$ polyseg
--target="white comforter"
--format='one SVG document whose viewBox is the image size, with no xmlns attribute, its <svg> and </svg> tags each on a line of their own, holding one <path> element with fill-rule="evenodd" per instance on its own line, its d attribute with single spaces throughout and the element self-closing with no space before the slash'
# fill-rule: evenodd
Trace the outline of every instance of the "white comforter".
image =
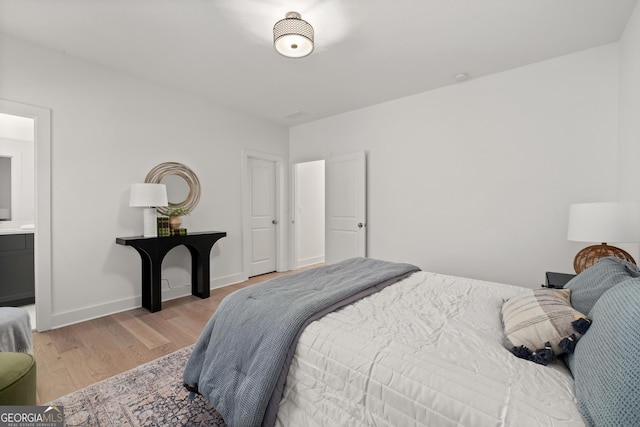
<svg viewBox="0 0 640 427">
<path fill-rule="evenodd" d="M 435 426 L 584 426 L 574 399 L 573 379 L 561 360 L 545 367 L 515 357 L 502 346 L 501 306 L 503 301 L 524 289 L 518 287 L 418 271 L 405 280 L 310 324 L 302 334 L 292 363 L 278 414 L 277 426 Z"/>
</svg>

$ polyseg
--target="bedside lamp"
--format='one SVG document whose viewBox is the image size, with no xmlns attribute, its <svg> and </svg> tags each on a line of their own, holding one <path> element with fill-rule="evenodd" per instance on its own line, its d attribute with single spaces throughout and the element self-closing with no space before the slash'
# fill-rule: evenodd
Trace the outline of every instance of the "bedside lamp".
<svg viewBox="0 0 640 427">
<path fill-rule="evenodd" d="M 567 239 L 571 241 L 590 242 L 602 242 L 601 244 L 587 247 L 580 251 L 574 259 L 574 268 L 576 273 L 580 273 L 597 262 L 600 258 L 614 256 L 635 264 L 633 257 L 622 249 L 609 245 L 603 242 L 629 243 L 640 242 L 640 203 L 634 202 L 603 202 L 599 203 L 582 203 L 570 205 Z"/>
<path fill-rule="evenodd" d="M 130 200 L 130 207 L 143 207 L 144 229 L 143 237 L 157 237 L 157 222 L 156 207 L 164 207 L 168 206 L 168 201 L 166 188 L 166 184 L 146 183 L 136 183 L 131 185 Z"/>
</svg>

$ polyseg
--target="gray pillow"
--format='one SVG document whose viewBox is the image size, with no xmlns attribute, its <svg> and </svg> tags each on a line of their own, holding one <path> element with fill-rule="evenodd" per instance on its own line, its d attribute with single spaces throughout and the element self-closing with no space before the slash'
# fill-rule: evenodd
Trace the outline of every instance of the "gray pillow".
<svg viewBox="0 0 640 427">
<path fill-rule="evenodd" d="M 564 287 L 566 289 L 571 289 L 571 304 L 574 308 L 582 313 L 589 314 L 594 305 L 601 295 L 614 286 L 630 278 L 640 276 L 640 272 L 636 266 L 618 258 L 614 257 L 606 257 L 601 259 L 593 266 L 585 270 L 567 283 Z"/>
<path fill-rule="evenodd" d="M 640 426 L 640 365 L 638 359 L 640 352 L 640 278 L 632 278 L 621 283 L 603 294 L 591 311 L 592 324 L 590 328 L 576 345 L 574 353 L 568 356 L 566 360 L 574 376 L 576 395 L 580 411 L 590 426 Z"/>
</svg>

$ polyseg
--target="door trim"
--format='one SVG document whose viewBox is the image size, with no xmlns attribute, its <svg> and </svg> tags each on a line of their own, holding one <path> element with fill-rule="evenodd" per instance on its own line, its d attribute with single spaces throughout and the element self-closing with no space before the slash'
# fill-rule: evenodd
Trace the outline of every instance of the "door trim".
<svg viewBox="0 0 640 427">
<path fill-rule="evenodd" d="M 52 297 L 51 216 L 51 109 L 0 99 L 0 112 L 35 119 L 35 210 L 34 261 L 36 312 L 36 323 L 37 331 L 51 330 L 52 314 Z"/>
<path fill-rule="evenodd" d="M 288 270 L 287 242 L 287 227 L 286 226 L 289 222 L 287 216 L 286 191 L 287 185 L 286 168 L 287 162 L 284 156 L 274 154 L 244 149 L 242 151 L 242 220 L 243 276 L 245 281 L 249 276 L 251 258 L 250 253 L 250 193 L 248 171 L 249 167 L 248 162 L 250 158 L 275 162 L 276 176 L 275 192 L 276 202 L 276 220 L 279 222 L 276 230 L 276 271 L 280 272 Z"/>
</svg>

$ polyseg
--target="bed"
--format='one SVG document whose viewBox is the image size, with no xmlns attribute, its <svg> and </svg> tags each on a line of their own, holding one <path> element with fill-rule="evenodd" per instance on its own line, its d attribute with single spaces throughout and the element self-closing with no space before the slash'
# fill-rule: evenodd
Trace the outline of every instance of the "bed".
<svg viewBox="0 0 640 427">
<path fill-rule="evenodd" d="M 563 356 L 552 357 L 545 366 L 516 356 L 505 342 L 504 303 L 535 291 L 513 286 L 421 271 L 403 266 L 402 273 L 373 285 L 369 291 L 335 307 L 335 303 L 305 321 L 285 352 L 283 368 L 267 387 L 269 405 L 259 404 L 245 396 L 255 392 L 255 382 L 247 381 L 268 365 L 280 365 L 281 359 L 265 356 L 268 362 L 252 360 L 265 340 L 263 331 L 253 344 L 239 343 L 234 319 L 224 323 L 214 315 L 210 323 L 230 328 L 228 337 L 212 334 L 213 327 L 207 325 L 185 370 L 185 384 L 190 391 L 202 393 L 223 416 L 229 426 L 271 425 L 282 426 L 535 426 L 634 425 L 640 420 L 638 381 L 640 377 L 632 349 L 637 353 L 640 310 L 640 279 L 633 276 L 629 266 L 613 262 L 581 275 L 567 285 L 579 297 L 585 284 L 607 282 L 594 292 L 590 284 L 586 293 L 591 328 L 581 335 L 568 360 Z M 594 350 L 602 354 L 603 339 L 616 348 L 617 333 L 632 341 L 629 354 L 616 354 L 616 358 L 593 357 Z M 274 322 L 257 319 L 249 308 L 242 322 L 268 323 L 270 329 L 279 329 Z M 296 281 L 307 282 L 306 276 L 293 275 L 281 287 L 286 290 Z M 612 310 L 616 312 L 613 333 L 605 320 Z M 218 310 L 243 311 L 236 306 L 223 302 Z M 213 359 L 222 357 L 222 369 L 204 355 L 213 351 Z M 269 296 L 274 293 L 265 285 L 263 292 Z M 606 378 L 622 383 L 631 383 L 619 387 Z M 371 260 L 361 260 L 369 270 Z M 632 301 L 628 310 L 619 308 Z M 222 373 L 228 366 L 232 375 Z M 622 332 L 617 325 L 626 322 Z"/>
</svg>

